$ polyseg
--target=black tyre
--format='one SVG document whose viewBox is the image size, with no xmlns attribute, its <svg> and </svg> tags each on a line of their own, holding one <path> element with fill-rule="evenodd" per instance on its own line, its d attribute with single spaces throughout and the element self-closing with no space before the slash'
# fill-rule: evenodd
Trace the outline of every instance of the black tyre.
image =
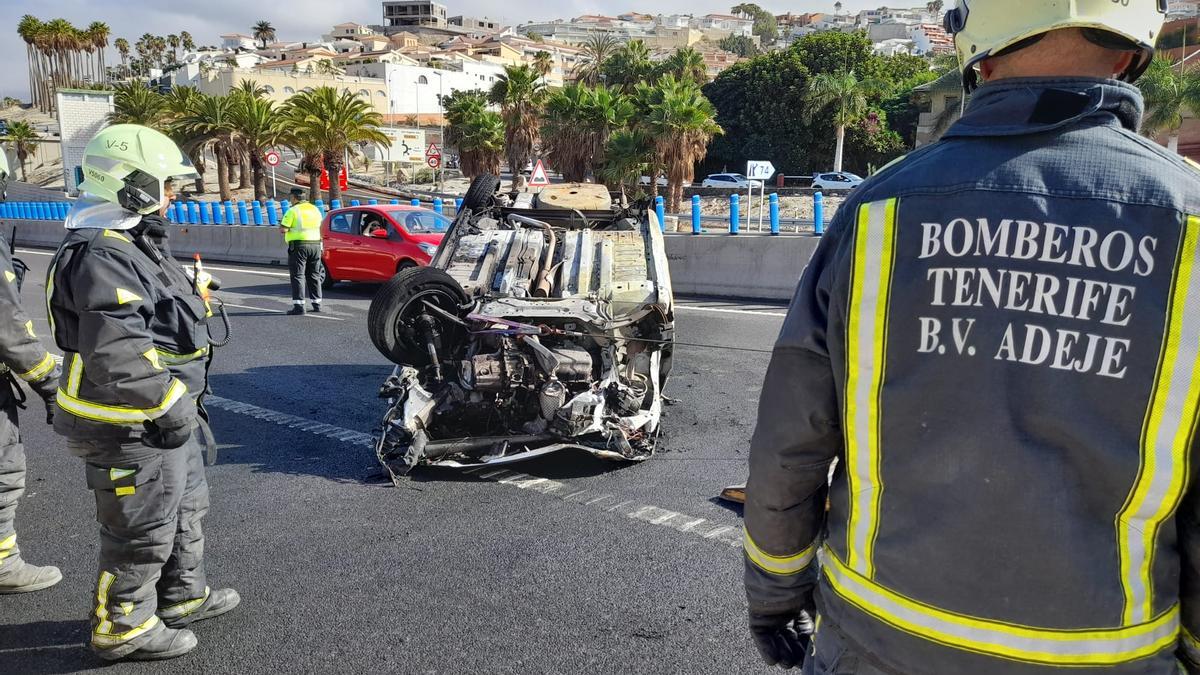
<svg viewBox="0 0 1200 675">
<path fill-rule="evenodd" d="M 473 179 L 463 199 L 462 208 L 476 211 L 490 204 L 501 183 L 499 177 L 491 174 L 482 174 Z"/>
<path fill-rule="evenodd" d="M 339 281 L 331 276 L 328 266 L 327 266 L 322 261 L 321 278 L 321 285 L 324 290 L 329 290 Z"/>
<path fill-rule="evenodd" d="M 430 327 L 436 328 L 437 338 L 434 345 L 440 357 L 445 357 L 462 344 L 465 334 L 460 325 L 447 318 L 446 314 L 462 317 L 462 308 L 469 300 L 460 285 L 443 270 L 429 267 L 415 267 L 401 271 L 382 286 L 371 302 L 368 315 L 368 330 L 371 341 L 384 357 L 397 364 L 423 367 L 431 364 L 427 341 Z M 431 310 L 429 304 L 442 311 Z"/>
<path fill-rule="evenodd" d="M 396 272 L 398 274 L 406 270 L 411 269 L 418 266 L 414 261 L 405 259 L 400 261 L 397 265 Z"/>
</svg>

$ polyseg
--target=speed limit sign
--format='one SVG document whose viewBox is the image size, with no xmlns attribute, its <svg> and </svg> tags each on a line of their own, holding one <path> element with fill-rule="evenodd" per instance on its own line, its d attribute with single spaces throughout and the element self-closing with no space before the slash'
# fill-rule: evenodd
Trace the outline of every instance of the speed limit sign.
<svg viewBox="0 0 1200 675">
<path fill-rule="evenodd" d="M 436 155 L 428 157 L 426 161 L 429 167 L 434 168 L 438 168 L 440 165 L 440 156 Z"/>
<path fill-rule="evenodd" d="M 268 166 L 274 167 L 280 164 L 280 156 L 277 152 L 273 151 L 267 151 L 264 156 L 264 160 Z"/>
</svg>

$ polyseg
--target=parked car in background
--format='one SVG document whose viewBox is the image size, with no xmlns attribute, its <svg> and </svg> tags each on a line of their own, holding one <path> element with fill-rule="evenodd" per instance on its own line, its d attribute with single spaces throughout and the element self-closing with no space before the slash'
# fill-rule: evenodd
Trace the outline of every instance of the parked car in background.
<svg viewBox="0 0 1200 675">
<path fill-rule="evenodd" d="M 426 208 L 391 204 L 342 208 L 330 211 L 322 222 L 323 259 L 326 270 L 325 286 L 330 286 L 340 281 L 381 282 L 389 280 L 399 271 L 429 263 L 450 223 L 450 219 Z"/>
<path fill-rule="evenodd" d="M 850 190 L 861 184 L 864 179 L 852 173 L 846 172 L 830 172 L 815 175 L 811 188 L 818 190 L 835 191 L 841 190 L 846 191 Z"/>
<path fill-rule="evenodd" d="M 743 189 L 752 187 L 757 188 L 763 188 L 763 182 L 759 180 L 752 180 L 742 174 L 730 173 L 710 174 L 702 183 L 702 187 L 709 188 L 730 188 Z"/>
<path fill-rule="evenodd" d="M 659 187 L 664 187 L 668 186 L 669 182 L 665 175 L 661 175 L 657 178 L 656 182 Z M 639 185 L 645 186 L 649 186 L 651 182 L 651 178 L 644 175 L 639 178 Z"/>
</svg>

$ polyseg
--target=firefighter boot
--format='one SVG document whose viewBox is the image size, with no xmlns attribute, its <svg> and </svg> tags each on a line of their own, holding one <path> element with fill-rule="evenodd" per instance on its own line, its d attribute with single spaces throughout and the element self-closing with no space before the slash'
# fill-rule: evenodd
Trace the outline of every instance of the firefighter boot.
<svg viewBox="0 0 1200 675">
<path fill-rule="evenodd" d="M 36 566 L 29 564 L 18 558 L 14 561 L 6 561 L 3 571 L 0 571 L 0 594 L 16 594 L 36 591 L 51 587 L 61 581 L 62 575 L 59 569 L 53 566 Z"/>
<path fill-rule="evenodd" d="M 190 630 L 183 629 L 179 630 L 167 628 L 157 632 L 148 640 L 132 652 L 123 653 L 119 650 L 95 650 L 101 659 L 112 661 L 123 660 L 132 661 L 149 661 L 164 660 L 179 657 L 193 650 L 197 646 L 198 640 Z"/>
<path fill-rule="evenodd" d="M 185 613 L 172 616 L 170 610 L 160 613 L 163 623 L 170 628 L 182 628 L 196 622 L 216 617 L 228 612 L 240 605 L 240 596 L 235 589 L 227 589 L 212 590 L 203 603 L 194 609 Z"/>
</svg>

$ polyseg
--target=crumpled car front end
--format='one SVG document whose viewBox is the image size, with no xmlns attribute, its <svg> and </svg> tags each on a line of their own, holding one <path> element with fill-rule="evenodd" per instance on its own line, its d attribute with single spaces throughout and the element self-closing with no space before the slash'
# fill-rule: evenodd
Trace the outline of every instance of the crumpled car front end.
<svg viewBox="0 0 1200 675">
<path fill-rule="evenodd" d="M 518 461 L 568 448 L 577 448 L 608 460 L 639 461 L 652 455 L 658 441 L 674 341 L 673 300 L 662 231 L 651 209 L 617 204 L 602 186 L 578 184 L 548 187 L 539 194 L 491 195 L 469 194 L 430 267 L 404 271 L 387 284 L 372 303 L 369 322 L 372 341 L 396 366 L 380 390 L 388 403 L 376 449 L 379 460 L 396 481 L 420 464 L 458 467 Z"/>
</svg>

